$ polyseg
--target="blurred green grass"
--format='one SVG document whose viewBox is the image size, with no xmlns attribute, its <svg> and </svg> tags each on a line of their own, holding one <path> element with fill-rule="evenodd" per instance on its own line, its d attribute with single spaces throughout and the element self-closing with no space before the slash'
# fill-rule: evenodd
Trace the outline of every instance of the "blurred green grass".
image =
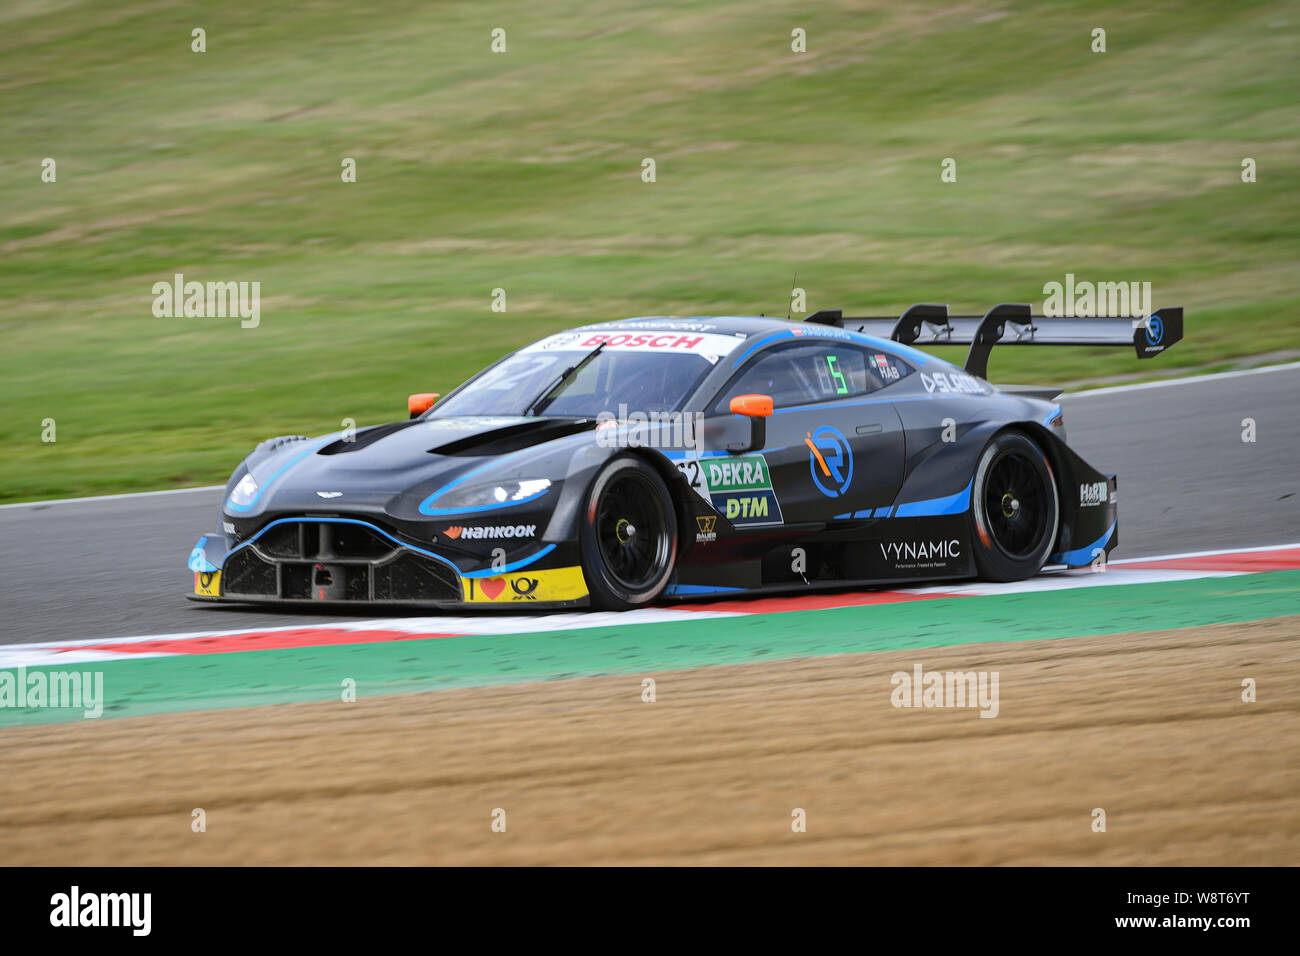
<svg viewBox="0 0 1300 956">
<path fill-rule="evenodd" d="M 1300 128 L 1295 65 L 1300 8 L 1296 3 L 832 3 L 815 9 L 763 1 L 659 4 L 330 2 L 278 5 L 14 0 L 0 11 L 0 448 L 0 500 L 219 483 L 258 439 L 402 418 L 409 391 L 444 391 L 507 350 L 567 324 L 642 314 L 785 314 L 794 273 L 814 308 L 887 315 L 918 301 L 944 301 L 964 313 L 1005 301 L 1042 302 L 1042 285 L 1072 271 L 1079 279 L 1152 281 L 1157 304 L 1186 306 L 1188 341 L 1140 367 L 1128 351 L 1013 349 L 993 357 L 994 380 L 1062 381 L 1220 365 L 1240 357 L 1300 348 L 1296 285 Z M 188 279 L 262 282 L 261 326 L 242 330 L 237 319 L 153 318 L 151 285 L 179 271 Z M 1239 181 L 1244 156 L 1259 161 L 1259 183 Z M 507 30 L 508 53 L 489 53 L 492 28 Z M 340 182 L 342 157 L 357 159 L 358 183 Z M 1090 53 L 1091 29 L 1106 28 L 1108 53 Z M 807 30 L 809 53 L 790 52 L 792 28 Z M 57 159 L 58 183 L 39 181 L 43 157 Z M 958 182 L 940 183 L 942 158 L 957 159 Z M 190 52 L 192 28 L 206 29 L 208 53 Z M 42 419 L 56 419 L 58 443 L 41 443 Z M 641 182 L 641 159 L 656 159 L 658 182 Z M 495 287 L 508 292 L 507 313 L 489 310 Z"/>
</svg>

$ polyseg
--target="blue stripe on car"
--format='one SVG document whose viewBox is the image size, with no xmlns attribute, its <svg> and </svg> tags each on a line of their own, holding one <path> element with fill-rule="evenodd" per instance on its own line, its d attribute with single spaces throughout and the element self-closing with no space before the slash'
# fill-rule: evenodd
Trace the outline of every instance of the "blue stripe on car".
<svg viewBox="0 0 1300 956">
<path fill-rule="evenodd" d="M 317 517 L 291 517 L 277 519 L 264 526 L 251 538 L 228 552 L 226 559 L 240 550 L 251 545 L 270 529 L 285 523 L 328 523 L 349 524 L 367 528 L 381 535 L 400 547 L 419 553 L 445 564 L 460 576 L 461 572 L 453 562 L 446 558 L 433 552 L 411 545 L 396 538 L 382 529 L 368 522 L 349 518 Z"/>
<path fill-rule="evenodd" d="M 490 568 L 462 574 L 467 578 L 491 578 L 529 566 L 548 554 L 556 548 L 556 544 L 552 543 L 547 545 L 532 555 L 514 562 L 505 565 L 500 568 Z"/>
<path fill-rule="evenodd" d="M 468 514 L 513 507 L 535 500 L 548 492 L 550 487 L 522 499 L 491 504 L 458 508 L 432 508 L 433 502 L 466 480 L 487 469 L 497 466 L 507 455 L 493 460 L 464 474 L 430 494 L 419 506 L 419 513 L 430 516 L 444 516 Z"/>
<path fill-rule="evenodd" d="M 260 483 L 256 493 L 247 505 L 239 505 L 227 498 L 226 507 L 234 511 L 247 512 L 253 508 L 262 495 L 272 483 L 291 467 L 318 449 L 337 439 L 337 435 L 331 435 L 319 441 L 296 456 L 276 470 L 265 483 Z"/>
<path fill-rule="evenodd" d="M 972 480 L 964 489 L 954 495 L 900 504 L 894 511 L 894 517 L 908 517 L 950 515 L 960 514 L 969 509 Z"/>
<path fill-rule="evenodd" d="M 1104 549 L 1105 544 L 1111 539 L 1117 523 L 1113 522 L 1104 534 L 1091 544 L 1084 547 L 1065 552 L 1052 555 L 1049 559 L 1049 563 L 1059 563 L 1076 566 L 1091 563 L 1095 556 L 1094 553 L 1099 549 Z"/>
</svg>

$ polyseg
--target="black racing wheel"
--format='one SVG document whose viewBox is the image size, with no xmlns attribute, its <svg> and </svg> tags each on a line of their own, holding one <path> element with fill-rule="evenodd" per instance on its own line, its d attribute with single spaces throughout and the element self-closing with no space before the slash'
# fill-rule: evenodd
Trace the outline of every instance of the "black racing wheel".
<svg viewBox="0 0 1300 956">
<path fill-rule="evenodd" d="M 1041 449 L 1029 437 L 1017 432 L 1002 432 L 995 436 L 985 448 L 976 467 L 972 490 L 973 543 L 975 563 L 981 579 L 1001 582 L 1021 580 L 1037 574 L 1045 563 L 1057 538 L 1060 516 L 1058 493 L 1050 465 Z"/>
<path fill-rule="evenodd" d="M 600 471 L 589 489 L 581 519 L 581 546 L 584 568 L 593 607 L 620 610 L 647 605 L 659 596 L 673 572 L 677 547 L 677 523 L 671 496 L 663 480 L 653 467 L 634 455 L 615 457 Z"/>
</svg>

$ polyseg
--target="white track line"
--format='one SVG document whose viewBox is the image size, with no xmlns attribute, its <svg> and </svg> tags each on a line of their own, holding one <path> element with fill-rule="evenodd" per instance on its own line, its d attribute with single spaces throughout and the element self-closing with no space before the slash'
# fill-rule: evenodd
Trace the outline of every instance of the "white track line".
<svg viewBox="0 0 1300 956">
<path fill-rule="evenodd" d="M 1077 399 L 1100 395 L 1192 384 L 1223 379 L 1242 377 L 1273 372 L 1300 369 L 1300 361 L 1285 364 L 1185 377 L 1125 385 L 1111 386 L 1075 392 L 1067 392 L 1061 397 L 1069 399 Z"/>
<path fill-rule="evenodd" d="M 163 496 L 201 492 L 222 491 L 226 486 L 222 486 L 209 486 L 130 493 L 61 499 L 46 499 L 0 505 L 0 510 L 5 509 L 40 507 L 58 504 L 68 504 L 101 501 L 112 501 L 146 497 Z"/>
<path fill-rule="evenodd" d="M 1261 553 L 1300 549 L 1300 542 L 1286 544 L 1191 552 L 1143 557 L 1126 558 L 1108 561 L 1107 565 L 1118 565 L 1165 561 L 1202 557 L 1221 556 L 1248 553 Z"/>
<path fill-rule="evenodd" d="M 51 641 L 0 645 L 0 651 L 96 646 L 106 644 L 131 644 L 237 636 L 251 633 L 266 634 L 306 630 L 345 631 L 389 630 L 415 634 L 491 635 L 639 624 L 741 616 L 747 612 L 696 610 L 669 607 L 639 609 L 623 612 L 600 611 L 547 613 L 536 615 L 507 615 L 491 612 L 473 616 L 378 618 L 322 623 L 304 623 L 282 626 L 241 628 L 233 630 L 209 630 L 136 636 Z"/>
</svg>

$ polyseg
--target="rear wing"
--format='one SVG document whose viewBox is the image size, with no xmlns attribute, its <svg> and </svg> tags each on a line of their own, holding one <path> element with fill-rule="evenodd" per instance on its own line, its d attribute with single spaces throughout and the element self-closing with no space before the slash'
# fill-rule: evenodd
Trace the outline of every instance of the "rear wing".
<svg viewBox="0 0 1300 956">
<path fill-rule="evenodd" d="M 1053 318 L 1033 314 L 1030 305 L 1002 303 L 980 316 L 950 316 L 946 305 L 920 304 L 910 307 L 898 319 L 882 317 L 843 317 L 841 310 L 821 310 L 808 317 L 805 322 L 839 327 L 915 346 L 971 345 L 963 368 L 971 374 L 987 379 L 988 356 L 994 345 L 1117 346 L 1132 345 L 1139 359 L 1152 358 L 1183 338 L 1183 311 L 1181 307 L 1161 308 L 1145 320 L 1125 318 Z"/>
</svg>

